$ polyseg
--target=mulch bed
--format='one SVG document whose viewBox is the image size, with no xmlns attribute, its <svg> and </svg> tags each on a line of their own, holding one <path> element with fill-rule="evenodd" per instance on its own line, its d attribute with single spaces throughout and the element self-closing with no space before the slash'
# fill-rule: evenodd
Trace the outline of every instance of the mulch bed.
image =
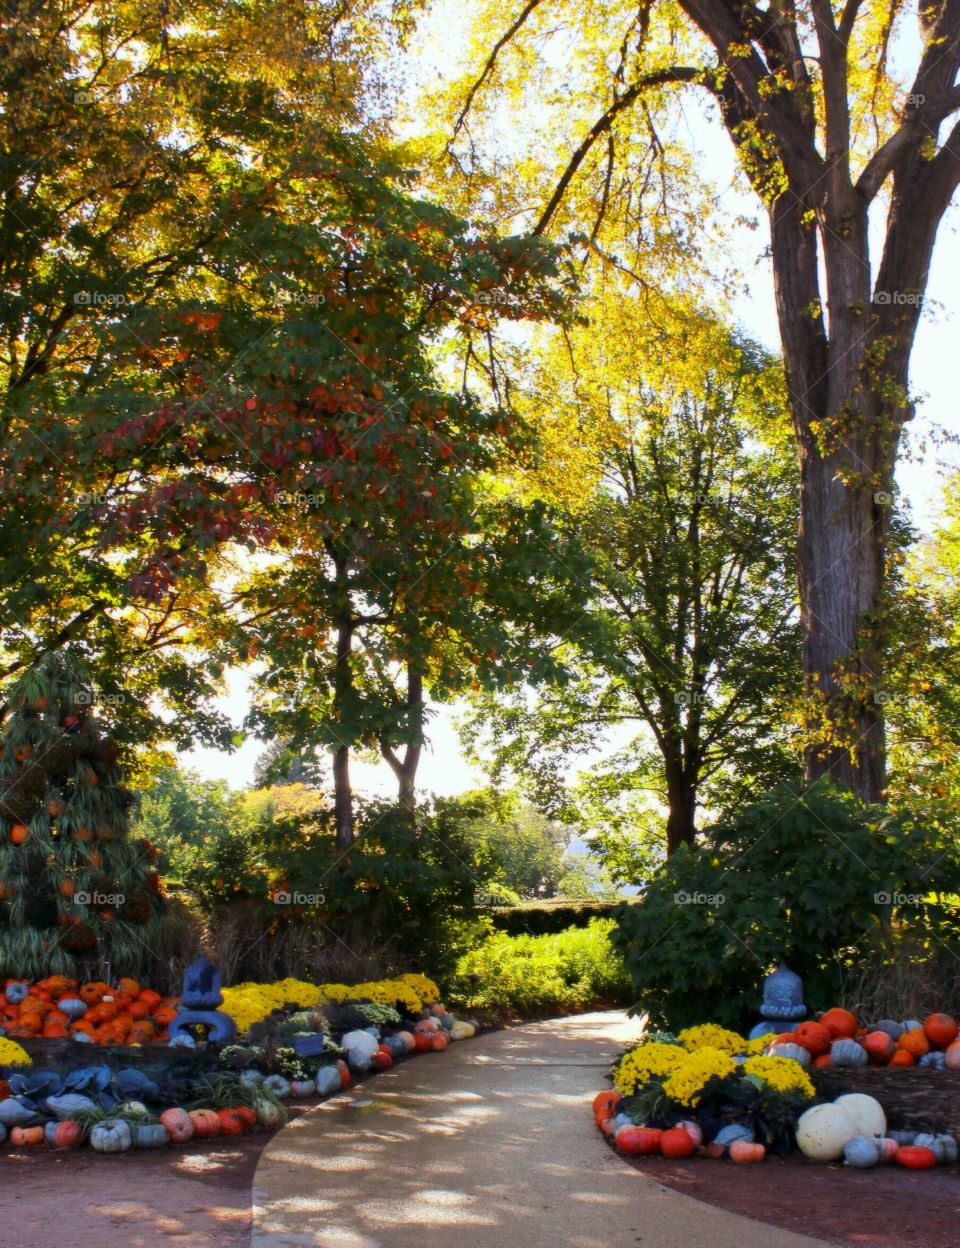
<svg viewBox="0 0 960 1248">
<path fill-rule="evenodd" d="M 960 1241 L 960 1169 L 955 1165 L 915 1174 L 894 1166 L 860 1170 L 812 1162 L 798 1155 L 786 1159 L 768 1158 L 761 1165 L 744 1166 L 700 1157 L 676 1162 L 660 1157 L 624 1158 L 645 1176 L 708 1204 L 803 1234 L 853 1248 L 955 1248 Z"/>
</svg>

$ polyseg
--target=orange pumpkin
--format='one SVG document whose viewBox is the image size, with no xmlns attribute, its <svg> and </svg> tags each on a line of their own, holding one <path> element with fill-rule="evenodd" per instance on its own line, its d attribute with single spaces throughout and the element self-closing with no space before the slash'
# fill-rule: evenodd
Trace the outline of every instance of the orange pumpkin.
<svg viewBox="0 0 960 1248">
<path fill-rule="evenodd" d="M 144 1002 L 138 1000 L 134 1000 L 127 1009 L 127 1012 L 134 1021 L 141 1021 L 149 1018 L 150 1012 L 148 1005 Z"/>
<path fill-rule="evenodd" d="M 960 1040 L 956 1041 L 947 1048 L 945 1058 L 945 1064 L 948 1069 L 955 1070 L 960 1070 Z"/>
<path fill-rule="evenodd" d="M 826 1054 L 820 1055 L 813 1059 L 812 1065 L 815 1067 L 826 1068 L 832 1066 L 832 1059 L 830 1053 Z"/>
<path fill-rule="evenodd" d="M 911 1067 L 916 1066 L 916 1061 L 912 1054 L 905 1050 L 898 1048 L 888 1064 L 890 1068 Z"/>
<path fill-rule="evenodd" d="M 18 823 L 13 825 L 10 830 L 10 840 L 15 845 L 22 845 L 29 839 L 30 833 L 29 828 L 25 824 Z"/>
<path fill-rule="evenodd" d="M 216 1112 L 220 1123 L 220 1134 L 224 1136 L 240 1136 L 246 1131 L 246 1125 L 242 1117 L 232 1108 L 222 1108 Z"/>
<path fill-rule="evenodd" d="M 136 979 L 125 977 L 119 980 L 117 984 L 117 990 L 131 999 L 134 1000 L 138 997 L 141 991 L 141 986 Z"/>
<path fill-rule="evenodd" d="M 31 1126 L 29 1127 L 13 1127 L 10 1133 L 10 1142 L 16 1146 L 35 1146 L 44 1142 L 44 1131 L 42 1126 Z"/>
<path fill-rule="evenodd" d="M 896 1045 L 891 1036 L 885 1032 L 875 1031 L 869 1033 L 861 1042 L 869 1057 L 871 1064 L 878 1065 L 887 1065 L 896 1051 Z"/>
<path fill-rule="evenodd" d="M 765 1148 L 763 1144 L 749 1142 L 744 1140 L 737 1140 L 729 1145 L 729 1154 L 730 1160 L 738 1164 L 753 1164 L 763 1161 L 765 1156 Z"/>
<path fill-rule="evenodd" d="M 181 1108 L 172 1108 L 164 1111 L 160 1114 L 160 1121 L 166 1129 L 174 1143 L 186 1143 L 194 1136 L 194 1126 L 191 1115 Z"/>
<path fill-rule="evenodd" d="M 177 1016 L 177 1009 L 171 1006 L 163 1005 L 154 1011 L 152 1015 L 152 1020 L 156 1026 L 164 1028 L 168 1027 L 174 1020 Z M 146 1003 L 139 1001 L 134 1005 L 145 1005 Z"/>
<path fill-rule="evenodd" d="M 930 1014 L 923 1024 L 923 1030 L 927 1039 L 932 1046 L 939 1049 L 946 1049 L 956 1040 L 960 1028 L 953 1018 L 943 1013 Z"/>
<path fill-rule="evenodd" d="M 146 989 L 142 989 L 138 995 L 137 999 L 147 1004 L 151 1011 L 155 1011 L 161 1003 L 162 999 L 160 995 L 152 990 Z"/>
<path fill-rule="evenodd" d="M 592 1104 L 594 1118 L 598 1125 L 606 1118 L 615 1113 L 616 1107 L 622 1099 L 622 1095 L 618 1092 L 613 1090 L 606 1090 L 598 1093 L 594 1098 Z"/>
<path fill-rule="evenodd" d="M 68 1038 L 70 1034 L 66 1025 L 45 1023 L 41 1034 L 43 1038 Z"/>
<path fill-rule="evenodd" d="M 107 985 L 101 982 L 95 981 L 83 983 L 79 989 L 79 995 L 86 1005 L 91 1006 L 97 1005 L 108 991 Z"/>
<path fill-rule="evenodd" d="M 53 1143 L 56 1148 L 70 1148 L 79 1147 L 83 1140 L 83 1129 L 77 1122 L 68 1119 L 58 1123 L 53 1132 Z"/>
<path fill-rule="evenodd" d="M 930 1051 L 930 1044 L 922 1027 L 912 1029 L 901 1036 L 898 1041 L 898 1047 L 917 1059 L 923 1056 Z"/>
<path fill-rule="evenodd" d="M 247 1130 L 254 1130 L 258 1124 L 258 1118 L 256 1112 L 249 1106 L 241 1105 L 235 1107 L 235 1111 L 242 1120 Z"/>
<path fill-rule="evenodd" d="M 195 1138 L 213 1138 L 221 1134 L 221 1124 L 218 1114 L 210 1108 L 190 1111 L 189 1115 L 193 1125 Z"/>
<path fill-rule="evenodd" d="M 898 1149 L 895 1158 L 896 1163 L 909 1169 L 924 1169 L 933 1167 L 936 1163 L 936 1155 L 932 1149 L 920 1146 L 903 1146 Z"/>
<path fill-rule="evenodd" d="M 156 1033 L 153 1025 L 149 1020 L 132 1023 L 131 1028 L 128 1034 L 128 1039 L 131 1044 L 139 1044 L 150 1043 L 156 1039 Z"/>
<path fill-rule="evenodd" d="M 834 1007 L 826 1012 L 819 1021 L 830 1033 L 834 1039 L 855 1037 L 858 1029 L 857 1019 L 851 1012 L 839 1007 Z"/>
<path fill-rule="evenodd" d="M 804 1048 L 814 1057 L 829 1053 L 833 1037 L 829 1029 L 821 1023 L 807 1021 L 798 1025 L 795 1030 L 796 1042 Z"/>
</svg>

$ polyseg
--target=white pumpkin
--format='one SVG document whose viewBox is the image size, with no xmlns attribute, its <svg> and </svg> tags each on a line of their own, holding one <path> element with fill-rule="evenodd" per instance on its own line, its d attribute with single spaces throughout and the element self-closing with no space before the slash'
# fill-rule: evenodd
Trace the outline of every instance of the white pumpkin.
<svg viewBox="0 0 960 1248">
<path fill-rule="evenodd" d="M 845 1145 L 859 1133 L 857 1127 L 842 1105 L 834 1104 L 822 1104 L 805 1111 L 799 1118 L 797 1126 L 797 1143 L 803 1153 L 814 1160 L 833 1161 L 842 1157 Z"/>
<path fill-rule="evenodd" d="M 843 1108 L 853 1121 L 858 1133 L 869 1137 L 886 1135 L 886 1118 L 883 1108 L 875 1098 L 864 1093 L 852 1093 L 838 1096 L 833 1103 Z"/>
<path fill-rule="evenodd" d="M 367 1030 L 354 1030 L 345 1034 L 341 1041 L 341 1045 L 348 1053 L 352 1059 L 370 1059 L 379 1047 L 379 1042 Z"/>
</svg>

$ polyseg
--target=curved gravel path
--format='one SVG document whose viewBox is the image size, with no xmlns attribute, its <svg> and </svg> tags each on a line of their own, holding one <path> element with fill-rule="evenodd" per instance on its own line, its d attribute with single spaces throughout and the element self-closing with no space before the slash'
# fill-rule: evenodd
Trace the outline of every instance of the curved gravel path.
<svg viewBox="0 0 960 1248">
<path fill-rule="evenodd" d="M 725 1248 L 822 1248 L 825 1243 L 706 1205 L 647 1178 L 618 1158 L 596 1133 L 588 1106 L 618 1048 L 636 1034 L 636 1024 L 619 1011 L 584 1015 L 497 1032 L 405 1064 L 310 1110 L 277 1134 L 264 1151 L 254 1176 L 252 1248 Z"/>
</svg>

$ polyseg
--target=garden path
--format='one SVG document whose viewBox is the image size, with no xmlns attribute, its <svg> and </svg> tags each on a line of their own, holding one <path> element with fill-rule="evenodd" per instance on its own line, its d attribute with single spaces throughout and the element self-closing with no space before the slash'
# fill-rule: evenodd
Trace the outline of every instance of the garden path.
<svg viewBox="0 0 960 1248">
<path fill-rule="evenodd" d="M 618 1049 L 636 1034 L 637 1024 L 618 1011 L 577 1016 L 500 1031 L 405 1064 L 310 1110 L 277 1134 L 262 1154 L 254 1179 L 252 1248 L 552 1248 L 771 1248 L 823 1248 L 824 1242 L 733 1214 L 692 1199 L 643 1176 L 611 1151 L 594 1127 L 589 1105 Z"/>
</svg>

